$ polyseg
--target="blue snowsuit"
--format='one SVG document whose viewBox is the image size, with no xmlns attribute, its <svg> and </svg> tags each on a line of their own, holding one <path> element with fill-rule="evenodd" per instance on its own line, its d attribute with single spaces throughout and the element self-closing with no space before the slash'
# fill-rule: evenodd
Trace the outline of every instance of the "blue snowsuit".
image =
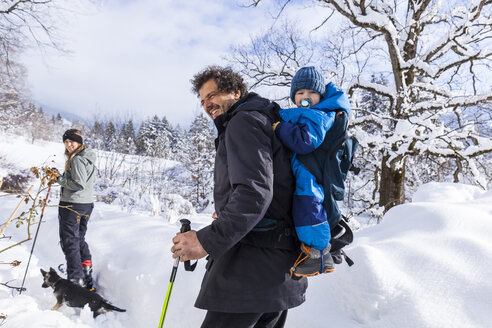
<svg viewBox="0 0 492 328">
<path fill-rule="evenodd" d="M 331 238 L 330 228 L 325 210 L 322 205 L 324 198 L 324 191 L 322 186 L 317 183 L 315 178 L 297 158 L 297 154 L 304 155 L 312 152 L 321 145 L 327 132 L 333 125 L 337 111 L 342 110 L 348 114 L 350 110 L 350 104 L 347 96 L 342 90 L 338 89 L 330 82 L 326 87 L 326 92 L 320 103 L 309 108 L 297 108 L 283 109 L 279 111 L 282 121 L 277 125 L 275 132 L 285 146 L 294 152 L 291 163 L 296 182 L 296 187 L 293 200 L 293 219 L 298 237 L 304 244 L 322 251 L 328 244 Z"/>
</svg>

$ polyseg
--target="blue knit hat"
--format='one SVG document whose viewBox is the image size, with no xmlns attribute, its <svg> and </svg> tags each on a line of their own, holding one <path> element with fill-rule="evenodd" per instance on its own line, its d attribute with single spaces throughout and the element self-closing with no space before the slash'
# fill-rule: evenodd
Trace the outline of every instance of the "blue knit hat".
<svg viewBox="0 0 492 328">
<path fill-rule="evenodd" d="M 323 98 L 325 91 L 325 84 L 324 79 L 320 72 L 313 66 L 307 66 L 298 70 L 294 76 L 291 82 L 290 98 L 295 103 L 295 94 L 298 90 L 305 89 L 317 91 Z"/>
</svg>

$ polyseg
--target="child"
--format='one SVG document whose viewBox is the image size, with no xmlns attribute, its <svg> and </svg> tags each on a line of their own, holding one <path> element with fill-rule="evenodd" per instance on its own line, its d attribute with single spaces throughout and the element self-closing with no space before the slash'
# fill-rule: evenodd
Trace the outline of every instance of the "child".
<svg viewBox="0 0 492 328">
<path fill-rule="evenodd" d="M 282 121 L 274 124 L 275 132 L 285 146 L 294 152 L 291 162 L 296 181 L 296 187 L 293 202 L 293 219 L 298 237 L 301 242 L 301 254 L 291 270 L 291 273 L 297 276 L 312 276 L 322 273 L 333 272 L 335 268 L 330 252 L 330 245 L 331 233 L 325 210 L 322 205 L 325 196 L 322 186 L 317 183 L 316 179 L 297 158 L 297 154 L 302 155 L 313 152 L 323 142 L 325 135 L 333 124 L 338 110 L 343 110 L 348 114 L 350 110 L 350 104 L 345 94 L 331 83 L 325 86 L 323 76 L 312 66 L 301 68 L 292 79 L 290 97 L 298 108 L 284 109 L 279 111 Z"/>
</svg>

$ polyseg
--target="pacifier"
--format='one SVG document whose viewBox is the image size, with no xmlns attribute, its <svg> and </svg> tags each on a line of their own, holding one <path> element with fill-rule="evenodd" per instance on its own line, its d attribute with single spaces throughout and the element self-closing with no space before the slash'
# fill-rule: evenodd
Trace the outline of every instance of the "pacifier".
<svg viewBox="0 0 492 328">
<path fill-rule="evenodd" d="M 304 99 L 303 98 L 300 102 L 300 107 L 304 108 L 308 108 L 311 107 L 312 103 L 312 100 L 308 98 Z"/>
</svg>

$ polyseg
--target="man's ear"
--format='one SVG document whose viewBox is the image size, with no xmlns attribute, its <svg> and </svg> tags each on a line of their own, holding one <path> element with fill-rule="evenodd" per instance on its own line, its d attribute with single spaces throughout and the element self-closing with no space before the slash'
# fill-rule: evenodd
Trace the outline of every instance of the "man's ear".
<svg viewBox="0 0 492 328">
<path fill-rule="evenodd" d="M 241 97 L 241 92 L 242 91 L 238 90 L 234 93 L 234 98 L 236 101 L 240 99 Z"/>
</svg>

